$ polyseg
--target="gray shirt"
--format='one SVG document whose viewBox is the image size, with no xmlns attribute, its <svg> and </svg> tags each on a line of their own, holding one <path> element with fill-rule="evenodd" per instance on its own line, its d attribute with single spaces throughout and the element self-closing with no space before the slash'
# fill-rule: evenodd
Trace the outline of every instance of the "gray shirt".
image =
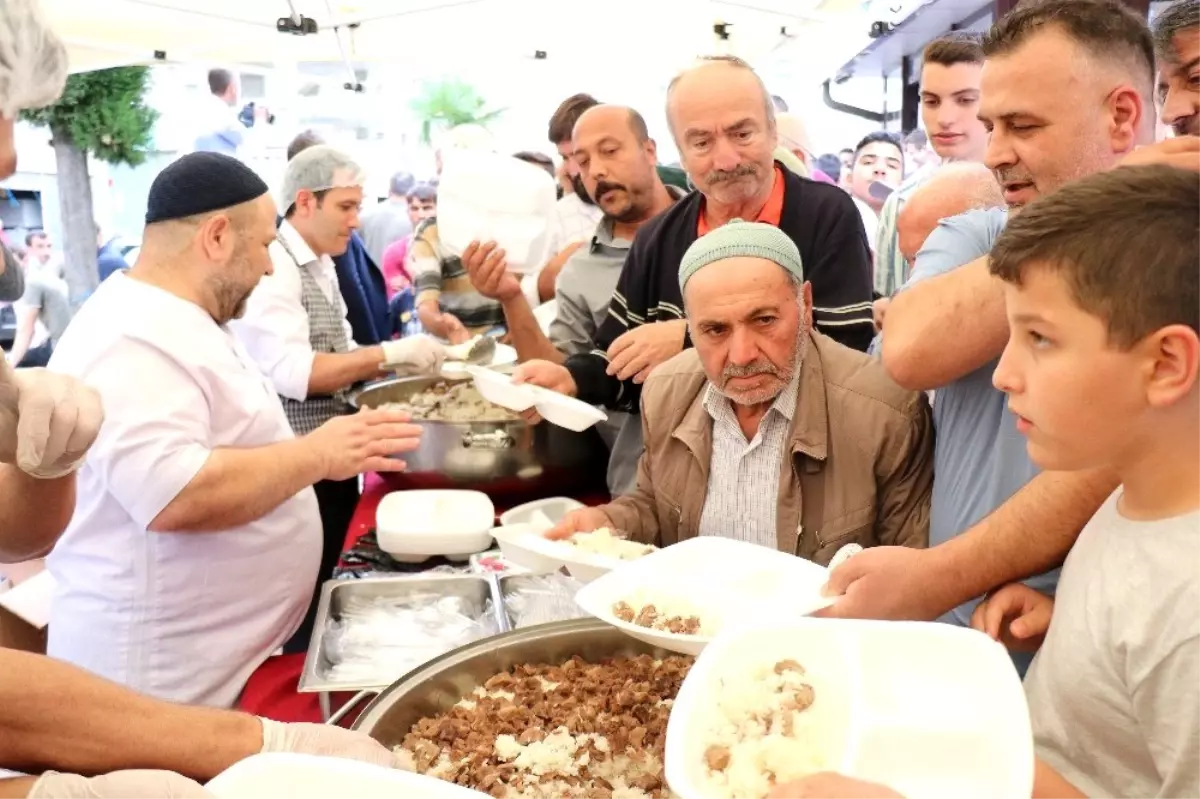
<svg viewBox="0 0 1200 799">
<path fill-rule="evenodd" d="M 65 281 L 32 269 L 26 279 L 24 292 L 18 303 L 18 307 L 38 309 L 38 318 L 46 329 L 52 342 L 56 344 L 66 329 L 71 319 L 71 313 Z"/>
<path fill-rule="evenodd" d="M 24 279 L 23 270 L 7 246 L 0 246 L 4 264 L 4 269 L 0 277 L 0 302 L 13 302 L 19 299 L 24 291 Z"/>
<path fill-rule="evenodd" d="M 996 510 L 1039 472 L 1027 454 L 1026 441 L 1016 430 L 1014 415 L 1007 409 L 1006 396 L 992 385 L 992 375 L 999 361 L 994 361 L 943 387 L 937 387 L 933 411 L 935 430 L 935 473 L 930 516 L 930 547 L 940 544 L 962 533 Z M 917 258 L 907 287 L 958 268 L 988 253 L 1007 221 L 1007 210 L 995 208 L 974 211 L 942 221 L 927 239 Z M 967 626 L 978 599 L 952 610 L 943 620 Z M 1025 582 L 1044 593 L 1053 594 L 1058 574 L 1058 569 Z M 955 346 L 949 330 L 942 346 Z"/>
<path fill-rule="evenodd" d="M 1084 529 L 1065 561 L 1048 635 L 1030 670 L 1025 685 L 1037 756 L 1090 797 L 1200 797 L 1200 586 L 1200 512 L 1158 521 L 1138 522 L 1121 517 L 1118 507 L 1119 488 Z"/>
<path fill-rule="evenodd" d="M 625 239 L 614 239 L 611 221 L 606 219 L 600 222 L 591 243 L 581 247 L 564 264 L 556 283 L 557 314 L 549 329 L 549 338 L 556 348 L 568 356 L 588 352 L 593 349 L 595 335 L 605 317 L 632 242 Z M 610 449 L 608 480 L 610 493 L 615 496 L 631 493 L 636 486 L 637 464 L 644 447 L 640 419 L 625 413 L 608 411 L 608 421 L 598 426 L 598 431 Z"/>
<path fill-rule="evenodd" d="M 360 232 L 368 253 L 377 266 L 382 266 L 384 250 L 393 243 L 411 234 L 413 230 L 408 214 L 407 201 L 388 199 L 363 211 L 360 216 Z"/>
</svg>

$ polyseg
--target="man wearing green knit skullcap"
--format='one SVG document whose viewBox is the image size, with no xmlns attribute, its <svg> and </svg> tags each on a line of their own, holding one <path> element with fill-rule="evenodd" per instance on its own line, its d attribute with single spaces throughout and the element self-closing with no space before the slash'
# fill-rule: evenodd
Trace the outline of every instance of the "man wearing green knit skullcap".
<svg viewBox="0 0 1200 799">
<path fill-rule="evenodd" d="M 794 242 L 777 227 L 763 223 L 750 223 L 736 219 L 695 241 L 685 253 L 680 265 L 680 282 L 681 292 L 685 289 L 689 278 L 706 265 L 733 257 L 756 257 L 774 262 L 791 274 L 797 285 L 804 282 L 803 267 L 800 254 Z"/>
<path fill-rule="evenodd" d="M 602 527 L 622 530 L 640 542 L 664 546 L 695 536 L 721 536 L 789 552 L 825 565 L 846 544 L 926 547 L 932 479 L 932 426 L 926 396 L 897 387 L 877 361 L 812 330 L 812 294 L 797 246 L 785 232 L 770 224 L 734 220 L 697 239 L 683 254 L 678 273 L 686 320 L 694 346 L 654 369 L 644 384 L 641 404 L 645 439 L 636 492 L 604 506 L 573 512 L 547 536 L 557 538 Z"/>
</svg>

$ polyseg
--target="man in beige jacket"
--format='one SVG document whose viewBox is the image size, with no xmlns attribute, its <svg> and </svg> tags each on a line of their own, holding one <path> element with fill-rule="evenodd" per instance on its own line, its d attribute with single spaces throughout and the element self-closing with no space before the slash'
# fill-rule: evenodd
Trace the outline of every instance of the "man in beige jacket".
<svg viewBox="0 0 1200 799">
<path fill-rule="evenodd" d="M 932 425 L 925 395 L 898 388 L 874 360 L 811 330 L 811 295 L 795 243 L 771 225 L 733 221 L 695 242 L 681 261 L 680 275 L 689 327 L 695 346 L 657 368 L 646 382 L 641 406 L 646 449 L 640 461 L 637 492 L 604 506 L 575 511 L 547 535 L 555 538 L 603 527 L 617 528 L 637 540 L 663 546 L 700 535 L 719 535 L 777 548 L 825 565 L 844 544 L 926 546 L 932 477 Z"/>
</svg>

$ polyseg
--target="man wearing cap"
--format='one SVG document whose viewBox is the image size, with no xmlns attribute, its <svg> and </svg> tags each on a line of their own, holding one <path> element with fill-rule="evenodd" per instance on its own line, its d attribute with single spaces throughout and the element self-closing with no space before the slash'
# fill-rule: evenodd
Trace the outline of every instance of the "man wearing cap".
<svg viewBox="0 0 1200 799">
<path fill-rule="evenodd" d="M 312 484 L 324 480 L 348 480 L 367 470 L 398 470 L 402 464 L 385 456 L 414 449 L 421 431 L 399 412 L 375 411 L 335 418 L 301 438 L 294 435 L 275 391 L 226 326 L 240 315 L 259 280 L 273 271 L 268 249 L 275 238 L 274 205 L 262 180 L 236 158 L 214 153 L 191 153 L 158 175 L 149 192 L 143 247 L 133 268 L 104 282 L 72 321 L 52 359 L 52 369 L 77 377 L 100 394 L 107 418 L 78 475 L 78 493 L 73 520 L 47 562 L 58 583 L 47 653 L 150 695 L 175 701 L 226 707 L 233 705 L 251 673 L 294 633 L 308 609 L 321 555 L 320 518 Z"/>
<path fill-rule="evenodd" d="M 697 536 L 725 536 L 789 552 L 824 565 L 846 544 L 926 547 L 932 475 L 932 425 L 925 395 L 898 388 L 876 361 L 812 330 L 811 293 L 795 243 L 774 225 L 734 220 L 692 243 L 680 263 L 679 282 L 694 348 L 669 360 L 647 379 L 641 399 L 645 450 L 639 465 L 637 492 L 601 507 L 577 510 L 547 535 L 554 538 L 605 527 L 623 530 L 639 541 L 663 546 Z"/>
<path fill-rule="evenodd" d="M 359 224 L 358 209 L 362 200 L 363 170 L 345 154 L 324 144 L 306 148 L 288 163 L 281 194 L 285 218 L 269 251 L 275 273 L 261 281 L 248 300 L 245 315 L 230 326 L 282 399 L 285 412 L 296 435 L 305 435 L 332 419 L 352 412 L 347 395 L 352 386 L 399 369 L 412 373 L 437 372 L 444 354 L 441 346 L 424 335 L 363 347 L 355 346 L 332 256 L 341 255 Z M 313 590 L 314 603 L 320 584 L 332 575 L 360 494 L 356 475 L 341 479 L 322 481 L 315 486 L 324 532 L 324 550 Z M 302 651 L 308 646 L 304 628 L 288 650 Z"/>
</svg>

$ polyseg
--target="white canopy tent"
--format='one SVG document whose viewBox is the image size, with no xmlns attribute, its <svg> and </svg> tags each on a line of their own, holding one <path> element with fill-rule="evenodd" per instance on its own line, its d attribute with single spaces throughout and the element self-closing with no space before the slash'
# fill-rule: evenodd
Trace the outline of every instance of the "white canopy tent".
<svg viewBox="0 0 1200 799">
<path fill-rule="evenodd" d="M 68 43 L 73 71 L 158 61 L 217 64 L 284 63 L 345 60 L 349 64 L 483 64 L 529 59 L 542 50 L 547 69 L 589 84 L 593 75 L 661 81 L 698 55 L 729 52 L 757 64 L 772 58 L 800 59 L 817 80 L 864 44 L 873 3 L 856 0 L 443 0 L 209 0 L 202 5 L 184 0 L 42 0 L 52 25 Z M 307 36 L 278 32 L 276 20 L 297 15 L 312 19 L 319 30 Z M 725 24 L 726 39 L 713 32 L 717 24 Z"/>
</svg>

